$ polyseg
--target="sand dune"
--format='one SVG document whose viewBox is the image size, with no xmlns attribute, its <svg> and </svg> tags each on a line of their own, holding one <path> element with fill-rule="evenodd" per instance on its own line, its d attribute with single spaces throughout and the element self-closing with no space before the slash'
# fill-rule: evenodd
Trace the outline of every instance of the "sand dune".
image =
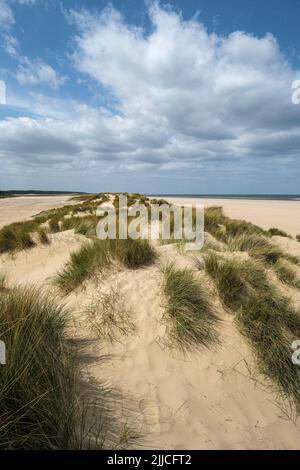
<svg viewBox="0 0 300 470">
<path fill-rule="evenodd" d="M 135 270 L 128 270 L 115 265 L 99 278 L 88 281 L 68 297 L 60 299 L 69 307 L 71 314 L 70 334 L 94 340 L 93 346 L 94 360 L 84 367 L 87 380 L 100 385 L 104 383 L 118 389 L 123 399 L 116 407 L 115 413 L 123 416 L 130 427 L 139 434 L 141 440 L 133 441 L 133 447 L 169 449 L 299 449 L 300 437 L 300 425 L 294 408 L 273 392 L 269 383 L 258 374 L 251 350 L 237 330 L 232 316 L 225 312 L 215 299 L 215 308 L 221 321 L 218 326 L 221 341 L 219 346 L 211 349 L 200 349 L 186 354 L 166 346 L 168 326 L 163 320 L 164 302 L 161 289 L 162 279 L 161 266 L 172 259 L 178 266 L 194 269 L 194 254 L 183 255 L 174 245 L 158 246 L 159 259 L 152 267 Z M 11 282 L 25 284 L 32 282 L 39 285 L 41 289 L 48 289 L 52 278 L 68 259 L 70 252 L 78 248 L 84 238 L 71 230 L 51 235 L 51 246 L 37 246 L 25 252 L 0 256 L 0 271 L 7 273 Z M 88 305 L 99 292 L 108 292 L 111 286 L 118 286 L 132 314 L 137 329 L 135 333 L 112 344 L 108 341 L 96 339 L 89 327 L 86 311 Z M 264 227 L 277 226 L 292 233 L 299 232 L 295 218 L 300 203 L 295 203 L 206 200 L 205 204 L 223 204 L 228 215 L 245 218 L 257 223 L 264 217 Z M 7 223 L 38 212 L 42 209 L 62 205 L 65 200 L 62 196 L 50 198 L 23 198 L 1 202 L 1 222 Z M 300 256 L 300 244 L 295 241 L 279 238 L 288 250 L 290 245 L 294 253 Z M 189 203 L 194 201 L 176 199 L 176 203 Z M 208 284 L 207 289 L 214 289 Z M 130 400 L 130 407 L 125 404 Z"/>
<path fill-rule="evenodd" d="M 258 375 L 250 349 L 237 331 L 231 315 L 225 314 L 219 305 L 215 305 L 222 321 L 218 328 L 221 335 L 221 346 L 213 350 L 201 349 L 186 355 L 165 346 L 167 326 L 162 320 L 163 312 L 163 300 L 160 289 L 162 278 L 158 266 L 134 271 L 114 270 L 101 278 L 100 282 L 87 282 L 82 290 L 70 295 L 65 301 L 73 314 L 72 326 L 76 335 L 85 338 L 94 338 L 89 329 L 85 309 L 97 293 L 108 291 L 112 285 L 119 285 L 127 303 L 132 309 L 137 329 L 136 333 L 113 345 L 103 340 L 97 340 L 92 349 L 96 355 L 93 362 L 87 367 L 86 374 L 89 379 L 100 386 L 104 383 L 118 388 L 124 401 L 117 405 L 116 414 L 123 414 L 123 418 L 142 437 L 138 445 L 144 448 L 181 449 L 298 449 L 300 440 L 300 426 L 294 423 L 295 413 L 288 404 L 273 393 L 267 383 Z M 52 245 L 48 247 L 35 247 L 27 253 L 18 253 L 13 259 L 1 256 L 1 270 L 8 273 L 10 281 L 25 284 L 33 282 L 47 289 L 51 278 L 67 261 L 70 251 L 78 248 L 81 239 L 70 232 L 52 235 Z M 180 256 L 174 246 L 160 247 L 161 264 L 173 258 L 179 266 L 193 266 L 193 259 Z M 132 404 L 130 415 L 125 404 L 130 398 Z"/>
</svg>

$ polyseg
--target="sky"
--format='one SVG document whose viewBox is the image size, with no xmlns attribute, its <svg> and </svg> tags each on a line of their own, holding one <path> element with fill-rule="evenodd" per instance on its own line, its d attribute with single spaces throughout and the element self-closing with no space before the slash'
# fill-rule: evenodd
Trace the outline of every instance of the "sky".
<svg viewBox="0 0 300 470">
<path fill-rule="evenodd" d="M 300 194 L 300 105 L 292 101 L 293 83 L 300 78 L 300 36 L 299 32 L 300 0 L 274 0 L 270 2 L 254 0 L 179 0 L 166 2 L 155 0 L 97 0 L 0 0 L 0 190 L 15 189 L 74 190 L 91 192 L 114 191 L 139 192 L 153 194 Z"/>
</svg>

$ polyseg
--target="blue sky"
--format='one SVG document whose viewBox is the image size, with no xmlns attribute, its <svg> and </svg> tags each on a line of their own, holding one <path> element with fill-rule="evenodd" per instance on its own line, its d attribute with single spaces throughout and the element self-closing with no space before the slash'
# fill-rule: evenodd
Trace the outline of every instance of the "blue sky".
<svg viewBox="0 0 300 470">
<path fill-rule="evenodd" d="M 167 2 L 132 0 L 107 2 L 103 0 L 0 0 L 0 78 L 6 85 L 6 104 L 0 104 L 0 189 L 47 189 L 97 191 L 132 191 L 158 193 L 299 193 L 300 171 L 300 107 L 291 102 L 292 83 L 300 77 L 300 37 L 299 32 L 300 0 L 274 0 L 270 2 L 243 0 L 180 0 Z"/>
</svg>

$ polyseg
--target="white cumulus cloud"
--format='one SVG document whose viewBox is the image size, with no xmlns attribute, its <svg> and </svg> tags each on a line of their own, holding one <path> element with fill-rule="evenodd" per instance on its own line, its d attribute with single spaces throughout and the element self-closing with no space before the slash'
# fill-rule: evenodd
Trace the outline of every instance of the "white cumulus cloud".
<svg viewBox="0 0 300 470">
<path fill-rule="evenodd" d="M 259 38 L 238 30 L 227 36 L 210 35 L 199 19 L 186 20 L 170 9 L 161 8 L 157 2 L 151 2 L 149 9 L 151 24 L 150 32 L 128 24 L 118 11 L 110 6 L 97 15 L 86 10 L 69 12 L 69 18 L 79 27 L 74 42 L 73 64 L 80 73 L 106 90 L 115 109 L 113 113 L 107 109 L 93 110 L 88 107 L 78 108 L 74 114 L 66 119 L 23 120 L 15 118 L 0 123 L 0 160 L 17 159 L 18 165 L 45 165 L 55 167 L 61 164 L 105 169 L 110 172 L 139 172 L 147 176 L 156 174 L 181 175 L 183 179 L 207 176 L 212 179 L 217 172 L 225 179 L 238 175 L 247 180 L 247 174 L 285 177 L 299 174 L 300 108 L 291 104 L 291 84 L 300 74 L 292 68 L 282 53 L 276 39 L 269 33 Z M 21 64 L 16 74 L 21 84 L 46 82 L 57 88 L 63 79 L 49 66 L 40 61 Z"/>
</svg>

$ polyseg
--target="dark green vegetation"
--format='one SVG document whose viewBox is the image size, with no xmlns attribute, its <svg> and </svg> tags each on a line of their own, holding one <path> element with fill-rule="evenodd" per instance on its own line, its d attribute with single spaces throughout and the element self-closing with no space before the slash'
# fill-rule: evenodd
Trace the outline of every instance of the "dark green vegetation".
<svg viewBox="0 0 300 470">
<path fill-rule="evenodd" d="M 296 240 L 300 242 L 300 234 L 299 234 L 297 235 L 296 236 Z"/>
<path fill-rule="evenodd" d="M 4 274 L 0 273 L 0 293 L 6 290 L 6 276 Z"/>
<path fill-rule="evenodd" d="M 268 232 L 270 235 L 271 236 L 278 236 L 290 238 L 292 237 L 285 232 L 276 228 L 272 228 L 268 230 Z"/>
<path fill-rule="evenodd" d="M 84 244 L 78 251 L 71 254 L 70 260 L 62 271 L 56 277 L 54 283 L 67 293 L 68 293 L 77 287 L 85 280 L 91 277 L 98 271 L 108 266 L 114 260 L 121 262 L 125 267 L 135 269 L 146 266 L 154 262 L 156 257 L 156 253 L 147 240 L 133 240 L 129 239 L 125 240 L 102 240 L 96 239 L 91 242 Z"/>
<path fill-rule="evenodd" d="M 12 194 L 11 194 L 0 191 L 0 199 L 11 198 L 16 197 Z"/>
<path fill-rule="evenodd" d="M 15 223 L 8 226 L 3 227 L 0 231 L 0 253 L 10 252 L 10 251 L 26 249 L 33 247 L 35 243 L 32 238 L 32 231 L 36 228 L 34 223 L 28 222 L 20 223 Z"/>
<path fill-rule="evenodd" d="M 74 366 L 74 359 L 65 335 L 66 315 L 62 307 L 56 305 L 52 298 L 39 294 L 35 289 L 11 288 L 0 294 L 0 338 L 5 342 L 7 351 L 6 366 L 1 366 L 0 385 L 0 449 L 68 449 L 78 447 L 77 425 L 75 417 L 79 413 L 75 389 L 76 374 Z"/>
<path fill-rule="evenodd" d="M 218 336 L 215 327 L 217 319 L 213 311 L 206 289 L 197 278 L 194 272 L 188 269 L 177 269 L 172 265 L 168 265 L 163 269 L 164 277 L 164 284 L 163 288 L 167 301 L 165 308 L 167 317 L 171 320 L 170 337 L 175 344 L 179 344 L 183 349 L 188 348 L 201 346 L 208 346 L 217 341 Z"/>
<path fill-rule="evenodd" d="M 69 195 L 78 194 L 85 194 L 85 193 L 70 191 L 53 191 L 33 190 L 9 190 L 7 191 L 0 191 L 0 196 L 8 197 L 16 195 L 24 196 L 25 195 L 36 195 L 36 196 L 40 195 L 45 196 L 49 195 L 53 196 L 56 195 L 64 195 L 71 194 Z"/>
<path fill-rule="evenodd" d="M 295 309 L 290 299 L 280 294 L 276 287 L 269 281 L 263 265 L 253 261 L 241 261 L 235 258 L 225 259 L 211 253 L 205 257 L 205 265 L 207 273 L 214 280 L 222 301 L 227 309 L 231 309 L 236 314 L 235 319 L 239 329 L 247 338 L 257 358 L 260 371 L 272 379 L 280 392 L 299 401 L 300 397 L 300 369 L 293 364 L 291 358 L 291 345 L 293 340 L 299 338 L 300 332 L 300 312 Z"/>
</svg>

